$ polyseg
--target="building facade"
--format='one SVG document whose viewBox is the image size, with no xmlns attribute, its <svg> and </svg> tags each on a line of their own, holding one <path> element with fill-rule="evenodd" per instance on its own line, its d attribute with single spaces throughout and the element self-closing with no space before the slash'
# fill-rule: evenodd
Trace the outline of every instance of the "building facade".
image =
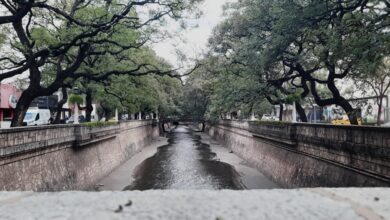
<svg viewBox="0 0 390 220">
<path fill-rule="evenodd" d="M 21 95 L 21 91 L 19 90 L 15 87 L 9 84 L 0 84 L 0 127 L 2 128 L 9 127 L 11 119 L 13 118 L 14 114 L 14 110 L 16 106 L 18 100 Z"/>
</svg>

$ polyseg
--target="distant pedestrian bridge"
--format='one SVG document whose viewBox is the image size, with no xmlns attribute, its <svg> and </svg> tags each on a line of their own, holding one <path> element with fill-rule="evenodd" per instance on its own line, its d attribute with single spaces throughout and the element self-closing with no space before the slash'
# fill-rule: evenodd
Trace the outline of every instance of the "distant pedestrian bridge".
<svg viewBox="0 0 390 220">
<path fill-rule="evenodd" d="M 166 117 L 168 118 L 164 118 L 160 119 L 160 124 L 162 127 L 162 128 L 164 132 L 167 124 L 172 125 L 186 125 L 190 124 L 199 127 L 200 131 L 204 132 L 205 131 L 206 119 L 202 117 Z"/>
</svg>

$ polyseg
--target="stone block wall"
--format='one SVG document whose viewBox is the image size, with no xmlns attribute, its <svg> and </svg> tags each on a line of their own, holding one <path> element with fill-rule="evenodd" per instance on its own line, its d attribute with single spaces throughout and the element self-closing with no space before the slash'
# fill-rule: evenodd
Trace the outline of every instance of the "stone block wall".
<svg viewBox="0 0 390 220">
<path fill-rule="evenodd" d="M 222 142 L 240 156 L 281 186 L 286 187 L 313 187 L 326 186 L 330 187 L 367 186 L 390 186 L 390 128 L 354 126 L 337 126 L 321 124 L 289 123 L 271 123 L 245 122 L 222 120 L 215 124 L 206 126 L 209 134 Z"/>
<path fill-rule="evenodd" d="M 72 190 L 93 190 L 96 183 L 111 172 L 118 166 L 130 158 L 159 135 L 158 127 L 151 121 L 130 121 L 106 127 L 87 127 L 79 125 L 60 125 L 33 127 L 28 127 L 0 130 L 0 190 L 22 190 L 45 191 Z"/>
</svg>

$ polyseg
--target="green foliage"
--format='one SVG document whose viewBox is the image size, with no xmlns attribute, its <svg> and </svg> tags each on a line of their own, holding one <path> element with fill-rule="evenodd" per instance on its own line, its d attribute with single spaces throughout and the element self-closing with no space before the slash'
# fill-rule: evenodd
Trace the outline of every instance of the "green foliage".
<svg viewBox="0 0 390 220">
<path fill-rule="evenodd" d="M 300 94 L 296 92 L 297 93 L 290 94 L 286 96 L 285 101 L 286 104 L 292 104 L 294 102 L 298 102 L 302 99 L 301 98 Z"/>
<path fill-rule="evenodd" d="M 214 52 L 230 61 L 230 67 L 237 63 L 242 68 L 233 74 L 246 80 L 247 87 L 231 86 L 238 83 L 239 78 L 233 76 L 225 81 L 231 81 L 235 78 L 235 82 L 220 88 L 220 94 L 236 94 L 230 99 L 228 95 L 217 104 L 216 108 L 238 105 L 243 98 L 249 95 L 240 96 L 241 92 L 251 87 L 251 83 L 258 82 L 258 87 L 268 88 L 262 90 L 264 94 L 284 103 L 303 102 L 302 98 L 309 97 L 308 93 L 312 92 L 316 102 L 323 103 L 321 99 L 331 100 L 335 104 L 341 104 L 337 101 L 342 99 L 337 87 L 333 86 L 337 80 L 358 75 L 365 77 L 373 73 L 377 62 L 389 56 L 390 46 L 389 41 L 390 37 L 387 28 L 389 13 L 385 8 L 386 2 L 381 0 L 357 1 L 304 1 L 266 0 L 245 0 L 230 4 L 226 9 L 227 18 L 216 28 L 210 44 Z M 298 92 L 293 92 L 294 87 L 303 89 Z"/>
<path fill-rule="evenodd" d="M 60 43 L 58 38 L 46 28 L 44 27 L 36 27 L 31 30 L 31 36 L 34 41 L 36 45 L 36 47 L 40 48 L 44 47 L 58 45 L 56 44 Z"/>
<path fill-rule="evenodd" d="M 102 122 L 98 121 L 100 122 L 88 122 L 82 123 L 83 126 L 90 127 L 104 127 L 109 126 L 116 125 L 119 123 L 117 122 L 108 121 Z"/>
<path fill-rule="evenodd" d="M 225 59 L 209 56 L 203 62 L 203 66 L 194 73 L 186 80 L 186 84 L 184 88 L 184 94 L 181 108 L 183 117 L 190 117 L 207 118 L 211 120 L 222 117 L 224 117 L 227 113 L 240 112 L 240 118 L 249 118 L 252 113 L 261 115 L 265 113 L 269 113 L 273 108 L 265 99 L 265 86 L 257 80 L 253 80 L 248 74 L 243 74 L 248 70 L 239 65 L 229 65 Z"/>
<path fill-rule="evenodd" d="M 273 109 L 273 105 L 266 100 L 264 98 L 262 101 L 258 101 L 253 107 L 254 111 L 255 114 L 260 117 L 261 116 L 264 114 L 269 114 L 271 113 Z"/>
<path fill-rule="evenodd" d="M 280 126 L 284 126 L 292 123 L 284 121 L 273 121 L 269 120 L 267 121 L 257 121 L 254 123 L 261 125 L 267 125 Z"/>
<path fill-rule="evenodd" d="M 161 117 L 177 115 L 179 110 L 178 107 L 179 98 L 182 92 L 180 82 L 178 79 L 164 76 L 145 75 L 147 76 L 114 76 L 110 78 L 110 84 L 107 86 L 96 85 L 95 99 L 100 105 L 102 111 L 113 113 L 117 107 L 121 112 L 125 112 L 129 114 L 141 112 L 148 113 L 158 113 Z"/>
<path fill-rule="evenodd" d="M 73 105 L 76 104 L 82 104 L 84 101 L 83 97 L 80 95 L 73 94 L 69 96 L 68 103 Z"/>
</svg>

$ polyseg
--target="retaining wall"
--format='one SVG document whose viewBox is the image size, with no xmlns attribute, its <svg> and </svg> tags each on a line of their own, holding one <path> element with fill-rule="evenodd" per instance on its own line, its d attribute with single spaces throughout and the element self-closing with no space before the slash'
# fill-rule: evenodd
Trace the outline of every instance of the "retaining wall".
<svg viewBox="0 0 390 220">
<path fill-rule="evenodd" d="M 137 152 L 159 135 L 159 127 L 152 121 L 129 121 L 105 127 L 88 127 L 80 125 L 60 125 L 16 128 L 0 130 L 0 190 L 22 190 L 47 191 L 93 189 L 96 183 L 118 166 L 130 158 Z"/>
<path fill-rule="evenodd" d="M 390 128 L 355 126 L 339 126 L 320 124 L 290 123 L 271 123 L 245 122 L 222 120 L 215 124 L 207 126 L 208 134 L 221 141 L 234 152 L 251 164 L 282 187 L 317 187 L 322 186 L 335 187 L 366 186 L 390 186 Z"/>
</svg>

